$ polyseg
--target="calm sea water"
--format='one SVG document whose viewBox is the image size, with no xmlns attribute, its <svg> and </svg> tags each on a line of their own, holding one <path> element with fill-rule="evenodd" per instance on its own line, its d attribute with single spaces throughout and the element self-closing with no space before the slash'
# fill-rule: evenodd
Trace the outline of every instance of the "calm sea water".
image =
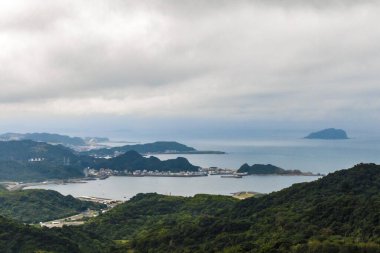
<svg viewBox="0 0 380 253">
<path fill-rule="evenodd" d="M 348 168 L 361 162 L 369 162 L 380 163 L 380 139 L 373 139 L 358 138 L 349 140 L 331 141 L 298 139 L 276 140 L 229 141 L 206 142 L 200 141 L 186 142 L 186 144 L 193 146 L 200 150 L 218 150 L 228 152 L 224 155 L 180 155 L 189 159 L 191 163 L 204 167 L 215 166 L 226 168 L 238 168 L 244 163 L 252 164 L 257 163 L 272 164 L 287 169 L 299 169 L 303 171 L 326 174 L 341 169 Z M 30 187 L 56 190 L 66 195 L 70 194 L 74 196 L 95 196 L 123 200 L 127 199 L 138 193 L 157 192 L 157 193 L 187 196 L 191 196 L 198 193 L 219 194 L 227 195 L 239 191 L 252 191 L 268 193 L 288 187 L 295 183 L 311 181 L 318 177 L 292 176 L 249 176 L 241 179 L 225 178 L 218 176 L 210 176 L 208 177 L 184 178 L 152 177 L 111 177 L 105 180 L 90 181 L 84 184 L 49 185 Z M 157 155 L 161 159 L 174 158 L 178 155 Z"/>
<path fill-rule="evenodd" d="M 191 163 L 205 167 L 214 166 L 230 168 L 239 168 L 243 163 L 254 164 L 256 163 L 265 164 L 269 163 L 287 169 L 298 169 L 302 171 L 326 174 L 341 169 L 345 169 L 362 162 L 367 163 L 380 163 L 380 138 L 355 138 L 357 139 L 339 140 L 319 140 L 297 139 L 273 140 L 256 140 L 235 142 L 217 142 L 211 143 L 195 142 L 191 144 L 202 150 L 219 150 L 229 153 L 225 155 L 180 155 L 187 158 Z M 177 157 L 177 155 L 168 155 L 156 155 L 161 159 L 168 159 Z"/>
</svg>

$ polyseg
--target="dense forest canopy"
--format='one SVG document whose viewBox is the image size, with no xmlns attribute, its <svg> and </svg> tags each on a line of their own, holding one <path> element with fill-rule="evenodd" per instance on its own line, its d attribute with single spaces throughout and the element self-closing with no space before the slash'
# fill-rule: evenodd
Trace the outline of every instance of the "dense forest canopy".
<svg viewBox="0 0 380 253">
<path fill-rule="evenodd" d="M 67 217 L 84 211 L 88 209 L 99 210 L 106 207 L 106 205 L 94 203 L 95 202 L 82 201 L 71 196 L 72 195 L 64 196 L 56 191 L 48 190 L 44 190 L 32 189 L 34 190 L 2 191 L 0 189 L 0 215 L 26 223 L 35 223 Z"/>
<path fill-rule="evenodd" d="M 192 198 L 171 197 L 156 195 L 144 195 L 138 196 L 85 226 L 92 231 L 97 231 L 104 236 L 114 239 L 130 239 L 130 246 L 139 252 L 146 252 L 154 248 L 156 252 L 284 252 L 334 252 L 338 249 L 347 252 L 380 252 L 380 166 L 372 164 L 360 164 L 351 169 L 336 172 L 314 182 L 298 184 L 283 190 L 258 198 L 252 198 L 235 202 L 226 197 L 218 197 L 196 196 Z M 201 208 L 194 210 L 194 205 Z"/>
</svg>

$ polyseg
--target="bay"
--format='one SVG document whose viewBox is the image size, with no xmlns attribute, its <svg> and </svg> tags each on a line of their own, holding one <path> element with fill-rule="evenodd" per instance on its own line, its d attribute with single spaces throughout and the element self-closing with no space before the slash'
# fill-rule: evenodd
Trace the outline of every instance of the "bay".
<svg viewBox="0 0 380 253">
<path fill-rule="evenodd" d="M 75 197 L 86 196 L 93 196 L 113 199 L 118 200 L 126 200 L 139 193 L 145 193 L 154 192 L 169 195 L 192 196 L 199 193 L 229 195 L 234 192 L 245 191 L 253 191 L 263 193 L 268 193 L 288 187 L 295 183 L 306 182 L 315 180 L 319 177 L 309 176 L 282 176 L 271 175 L 267 176 L 248 176 L 241 178 L 222 178 L 219 176 L 193 177 L 127 177 L 117 176 L 102 180 L 90 181 L 86 183 L 62 184 L 49 184 L 25 188 L 30 189 L 36 188 L 41 189 L 49 189 L 57 191 L 65 195 L 71 195 Z"/>
</svg>

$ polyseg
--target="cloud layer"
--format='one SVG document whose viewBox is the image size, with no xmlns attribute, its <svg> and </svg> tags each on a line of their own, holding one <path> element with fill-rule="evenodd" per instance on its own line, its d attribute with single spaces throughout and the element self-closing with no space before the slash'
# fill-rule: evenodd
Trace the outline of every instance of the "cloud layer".
<svg viewBox="0 0 380 253">
<path fill-rule="evenodd" d="M 300 1 L 258 1 L 90 1 L 16 1 L 2 4 L 0 11 L 0 82 L 0 115 L 26 114 L 79 115 L 126 115 L 182 117 L 234 118 L 265 119 L 271 118 L 311 120 L 345 117 L 378 119 L 380 87 L 380 31 L 377 26 L 380 22 L 380 4 L 376 1 Z"/>
</svg>

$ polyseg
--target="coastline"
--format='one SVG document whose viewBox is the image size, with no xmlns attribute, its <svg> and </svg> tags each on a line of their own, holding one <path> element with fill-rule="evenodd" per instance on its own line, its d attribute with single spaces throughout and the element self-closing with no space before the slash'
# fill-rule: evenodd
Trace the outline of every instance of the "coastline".
<svg viewBox="0 0 380 253">
<path fill-rule="evenodd" d="M 0 182 L 0 185 L 2 185 L 9 191 L 23 190 L 25 187 L 29 187 L 43 185 L 55 184 L 58 185 L 71 184 L 84 183 L 88 183 L 86 182 L 93 179 L 83 178 L 74 178 L 76 179 L 56 180 L 49 180 L 37 182 Z"/>
<path fill-rule="evenodd" d="M 221 176 L 221 174 L 217 174 L 213 175 L 209 174 L 185 175 L 181 174 L 182 175 L 172 175 L 168 174 L 166 175 L 138 174 L 136 175 L 131 174 L 127 175 L 112 175 L 105 177 L 96 177 L 76 178 L 61 180 L 63 179 L 55 179 L 36 182 L 20 182 L 10 181 L 0 182 L 0 185 L 4 186 L 8 191 L 12 191 L 23 190 L 24 188 L 31 187 L 47 185 L 56 185 L 79 184 L 84 184 L 90 181 L 104 180 L 111 176 L 120 177 L 134 177 L 139 178 L 143 177 L 162 178 L 196 178 L 212 176 Z M 258 177 L 273 176 L 297 177 L 301 176 L 312 177 L 322 177 L 326 175 L 320 174 L 304 173 L 302 174 L 254 174 L 244 175 L 241 177 L 260 176 Z"/>
</svg>

